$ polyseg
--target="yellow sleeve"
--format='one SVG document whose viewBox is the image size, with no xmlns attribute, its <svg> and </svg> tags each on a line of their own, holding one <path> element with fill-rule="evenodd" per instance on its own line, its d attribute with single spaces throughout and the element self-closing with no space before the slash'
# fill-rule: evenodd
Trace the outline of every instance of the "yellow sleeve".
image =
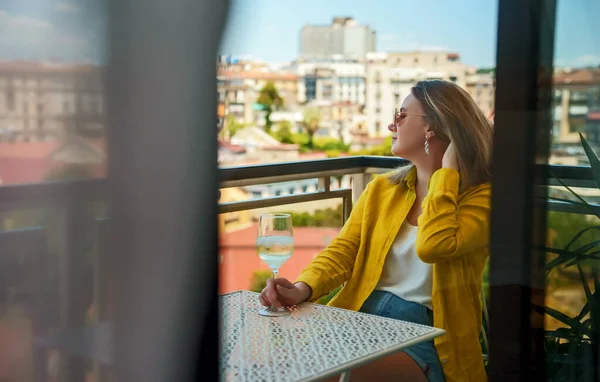
<svg viewBox="0 0 600 382">
<path fill-rule="evenodd" d="M 430 180 L 428 194 L 422 205 L 422 213 L 418 220 L 418 229 L 416 245 L 417 254 L 424 263 L 435 263 L 449 260 L 454 257 L 459 256 L 489 245 L 490 186 L 486 184 L 477 186 L 465 191 L 459 198 L 459 174 L 455 169 L 442 168 L 435 172 Z"/>
<path fill-rule="evenodd" d="M 371 182 L 367 186 L 354 206 L 352 211 L 348 219 L 335 239 L 310 263 L 308 267 L 301 272 L 296 282 L 303 282 L 310 286 L 312 290 L 312 294 L 309 300 L 313 301 L 327 294 L 347 281 L 351 276 L 361 239 L 361 230 L 366 201 L 368 198 Z"/>
</svg>

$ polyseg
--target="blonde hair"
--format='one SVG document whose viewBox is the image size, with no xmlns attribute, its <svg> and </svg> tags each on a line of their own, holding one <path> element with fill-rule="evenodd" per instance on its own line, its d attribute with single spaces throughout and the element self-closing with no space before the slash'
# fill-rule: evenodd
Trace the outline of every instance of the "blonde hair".
<svg viewBox="0 0 600 382">
<path fill-rule="evenodd" d="M 419 81 L 411 90 L 411 94 L 422 104 L 425 119 L 431 129 L 437 137 L 445 141 L 454 143 L 461 177 L 461 191 L 473 186 L 487 182 L 491 180 L 491 168 L 493 129 L 492 123 L 484 114 L 467 92 L 452 82 L 437 80 Z M 414 167 L 413 163 L 400 168 L 389 177 L 393 183 L 399 183 L 405 180 Z"/>
</svg>

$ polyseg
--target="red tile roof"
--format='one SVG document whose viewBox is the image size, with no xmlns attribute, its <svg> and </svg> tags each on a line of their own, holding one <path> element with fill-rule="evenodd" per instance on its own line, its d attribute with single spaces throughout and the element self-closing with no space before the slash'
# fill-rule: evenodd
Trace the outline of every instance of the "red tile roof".
<svg viewBox="0 0 600 382">
<path fill-rule="evenodd" d="M 600 112 L 590 112 L 589 114 L 588 112 L 587 119 L 589 120 L 600 121 Z"/>
<path fill-rule="evenodd" d="M 553 80 L 555 84 L 575 85 L 584 84 L 600 84 L 600 69 L 578 69 L 570 72 L 567 72 L 555 74 Z"/>
<path fill-rule="evenodd" d="M 228 71 L 224 71 L 217 74 L 220 77 L 225 77 L 231 79 L 257 79 L 277 81 L 278 80 L 284 80 L 293 81 L 298 79 L 298 75 L 287 73 L 279 73 L 256 71 L 244 71 L 236 72 Z"/>
<path fill-rule="evenodd" d="M 52 160 L 51 154 L 63 145 L 59 140 L 54 141 L 40 142 L 18 142 L 12 143 L 0 142 L 0 185 L 15 184 L 34 183 L 43 182 L 46 177 L 53 171 L 65 165 L 63 162 Z M 107 174 L 105 164 L 97 164 L 88 167 L 94 177 L 103 177 Z M 104 139 L 92 139 L 88 141 L 95 147 L 104 152 Z"/>
<path fill-rule="evenodd" d="M 221 140 L 218 141 L 219 146 L 232 152 L 237 153 L 242 153 L 246 152 L 246 150 L 243 146 L 231 144 L 231 143 Z"/>
<path fill-rule="evenodd" d="M 103 67 L 89 64 L 76 64 L 43 62 L 33 61 L 23 61 L 15 60 L 13 61 L 0 61 L 0 73 L 4 72 L 17 73 L 78 73 L 95 72 L 100 71 Z"/>
<path fill-rule="evenodd" d="M 60 143 L 57 141 L 50 141 L 48 142 L 16 142 L 14 143 L 0 142 L 0 158 L 44 158 L 50 155 L 55 150 L 60 147 Z"/>
</svg>

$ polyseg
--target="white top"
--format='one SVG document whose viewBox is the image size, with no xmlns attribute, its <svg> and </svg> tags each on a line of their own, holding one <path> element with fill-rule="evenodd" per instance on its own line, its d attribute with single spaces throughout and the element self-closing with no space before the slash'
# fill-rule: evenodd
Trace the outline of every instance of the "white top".
<svg viewBox="0 0 600 382">
<path fill-rule="evenodd" d="M 381 290 L 393 293 L 398 296 L 407 301 L 415 302 L 426 306 L 432 309 L 432 265 L 423 262 L 417 255 L 415 245 L 418 227 L 410 225 L 406 220 L 402 225 L 387 255 L 379 282 L 376 287 L 376 290 Z"/>
<path fill-rule="evenodd" d="M 298 305 L 289 316 L 273 318 L 258 315 L 261 308 L 257 292 L 239 291 L 219 296 L 221 346 L 220 351 L 220 381 L 250 382 L 259 381 L 279 382 L 294 381 L 308 382 L 321 380 L 405 349 L 416 344 L 430 340 L 446 333 L 440 329 L 364 313 L 317 304 L 305 303 Z"/>
</svg>

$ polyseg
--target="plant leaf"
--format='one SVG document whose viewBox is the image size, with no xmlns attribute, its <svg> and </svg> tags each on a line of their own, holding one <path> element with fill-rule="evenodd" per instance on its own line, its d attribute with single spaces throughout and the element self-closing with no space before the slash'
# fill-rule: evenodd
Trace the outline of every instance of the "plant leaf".
<svg viewBox="0 0 600 382">
<path fill-rule="evenodd" d="M 595 208 L 594 208 L 588 203 L 580 196 L 568 186 L 550 170 L 549 169 L 550 174 L 564 187 L 572 194 L 584 204 L 586 208 L 588 208 L 592 214 L 600 218 L 600 214 L 598 214 Z"/>
<path fill-rule="evenodd" d="M 580 253 L 583 254 L 596 246 L 600 244 L 600 240 L 596 240 L 596 241 L 591 242 L 584 245 L 576 249 L 575 250 L 576 253 Z"/>
<path fill-rule="evenodd" d="M 595 260 L 599 260 L 598 256 L 595 256 L 599 254 L 600 254 L 600 251 L 596 251 L 589 254 L 578 254 L 576 258 L 569 261 L 570 262 L 563 267 L 567 268 L 579 263 L 579 262 L 588 260 L 590 259 Z"/>
<path fill-rule="evenodd" d="M 583 234 L 592 229 L 600 230 L 600 226 L 591 226 L 593 227 L 588 227 L 578 232 L 569 242 L 566 246 L 565 249 L 566 250 L 570 249 L 570 246 L 578 240 Z"/>
<path fill-rule="evenodd" d="M 586 302 L 586 303 L 577 317 L 577 320 L 580 321 L 590 312 L 589 300 L 588 302 Z M 595 292 L 594 295 L 595 297 Z"/>
<path fill-rule="evenodd" d="M 593 252 L 589 254 L 583 254 L 571 251 L 556 248 L 546 247 L 538 247 L 538 250 L 558 254 L 561 255 L 546 264 L 546 272 L 548 273 L 555 267 L 568 261 L 575 261 L 572 265 L 577 262 L 575 260 L 579 261 L 591 259 L 600 260 L 600 256 L 595 256 L 600 254 L 600 251 Z"/>
<path fill-rule="evenodd" d="M 578 263 L 577 265 L 578 271 L 580 276 L 588 302 L 592 311 L 594 310 L 594 306 L 592 293 L 586 280 L 586 278 L 584 273 L 580 265 Z"/>
<path fill-rule="evenodd" d="M 580 140 L 590 164 L 593 175 L 597 185 L 600 189 L 600 160 L 590 146 L 585 138 L 581 132 L 579 132 Z"/>
<path fill-rule="evenodd" d="M 541 314 L 546 314 L 569 326 L 571 328 L 582 334 L 589 335 L 587 336 L 591 337 L 591 330 L 585 326 L 578 320 L 570 317 L 565 314 L 547 306 L 543 307 L 535 304 L 533 306 L 536 311 Z"/>
<path fill-rule="evenodd" d="M 546 331 L 545 334 L 547 337 L 558 338 L 571 339 L 576 338 L 577 334 L 565 328 L 558 328 L 557 330 L 551 331 Z"/>
</svg>

